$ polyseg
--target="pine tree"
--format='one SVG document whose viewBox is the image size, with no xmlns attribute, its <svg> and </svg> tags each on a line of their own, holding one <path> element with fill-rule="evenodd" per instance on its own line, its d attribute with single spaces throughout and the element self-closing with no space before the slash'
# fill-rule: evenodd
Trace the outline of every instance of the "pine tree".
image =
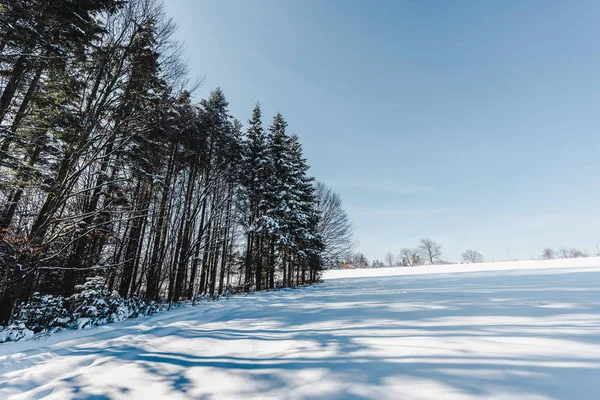
<svg viewBox="0 0 600 400">
<path fill-rule="evenodd" d="M 244 187 L 243 196 L 247 204 L 247 215 L 244 222 L 247 231 L 245 263 L 245 285 L 248 290 L 255 281 L 255 274 L 259 264 L 262 264 L 261 243 L 262 227 L 261 222 L 263 217 L 266 188 L 266 183 L 269 176 L 267 145 L 267 137 L 262 125 L 260 104 L 257 103 L 252 113 L 252 117 L 248 122 L 247 137 L 243 147 L 244 162 L 241 168 L 242 176 L 242 183 Z"/>
</svg>

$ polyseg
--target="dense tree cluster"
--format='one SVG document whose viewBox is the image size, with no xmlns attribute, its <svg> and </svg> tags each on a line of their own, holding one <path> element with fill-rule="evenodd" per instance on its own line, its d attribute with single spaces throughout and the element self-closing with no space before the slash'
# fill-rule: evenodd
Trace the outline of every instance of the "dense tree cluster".
<svg viewBox="0 0 600 400">
<path fill-rule="evenodd" d="M 178 55 L 178 44 L 171 39 L 174 29 L 159 0 L 1 0 L 0 14 L 0 321 L 6 321 L 15 305 L 36 293 L 68 297 L 90 277 L 101 276 L 107 290 L 128 299 L 136 295 L 148 300 L 176 301 L 220 294 L 227 290 L 257 290 L 315 282 L 322 265 L 322 252 L 330 242 L 321 221 L 316 188 L 297 137 L 288 133 L 285 118 L 279 113 L 266 128 L 258 103 L 245 127 L 229 114 L 226 96 L 218 89 L 196 104 L 187 90 L 186 67 Z"/>
<path fill-rule="evenodd" d="M 589 257 L 589 254 L 578 249 L 574 248 L 566 249 L 568 248 L 561 248 L 557 251 L 553 250 L 554 249 L 547 247 L 549 248 L 544 248 L 540 259 L 570 258 L 578 258 Z M 598 254 L 600 256 L 600 250 Z"/>
<path fill-rule="evenodd" d="M 423 238 L 420 242 L 419 246 L 415 248 L 402 248 L 397 257 L 397 265 L 407 267 L 423 265 L 427 263 L 431 265 L 442 263 L 442 252 L 441 250 L 442 246 L 438 243 L 428 238 Z"/>
<path fill-rule="evenodd" d="M 391 267 L 409 267 L 427 265 L 431 265 L 452 264 L 442 259 L 442 245 L 429 238 L 422 238 L 418 247 L 412 248 L 402 248 L 396 257 L 391 252 L 385 253 L 384 262 L 375 259 L 372 263 L 372 268 Z M 462 255 L 462 263 L 478 263 L 483 262 L 483 256 L 478 252 L 474 250 L 467 250 Z"/>
</svg>

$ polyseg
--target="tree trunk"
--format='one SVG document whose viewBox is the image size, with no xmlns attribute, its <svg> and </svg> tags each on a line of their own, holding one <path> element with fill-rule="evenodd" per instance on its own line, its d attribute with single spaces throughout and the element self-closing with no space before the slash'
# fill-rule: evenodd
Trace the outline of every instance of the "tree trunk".
<svg viewBox="0 0 600 400">
<path fill-rule="evenodd" d="M 30 83 L 29 87 L 22 101 L 18 111 L 15 116 L 10 129 L 10 136 L 5 139 L 2 144 L 1 149 L 3 151 L 8 151 L 9 147 L 13 140 L 17 130 L 26 115 L 27 109 L 32 98 L 37 88 L 43 69 L 43 68 L 39 66 L 34 77 Z"/>
<path fill-rule="evenodd" d="M 119 294 L 123 297 L 128 297 L 133 278 L 134 278 L 134 271 L 136 264 L 136 256 L 141 243 L 141 237 L 142 227 L 146 218 L 148 205 L 146 199 L 146 190 L 142 187 L 142 183 L 138 183 L 135 191 L 137 200 L 136 203 L 137 206 L 133 213 L 141 212 L 140 216 L 132 219 L 129 223 L 130 225 L 129 235 L 127 241 L 127 246 L 125 252 L 123 268 L 121 280 L 119 287 Z"/>
<path fill-rule="evenodd" d="M 274 285 L 275 265 L 275 240 L 271 239 L 270 251 L 269 266 L 269 289 L 274 289 Z"/>
<path fill-rule="evenodd" d="M 163 226 L 165 223 L 165 217 L 167 210 L 167 203 L 169 199 L 169 194 L 171 187 L 171 183 L 175 159 L 176 148 L 176 144 L 172 143 L 170 151 L 169 163 L 166 171 L 165 184 L 163 189 L 159 207 L 159 213 L 155 227 L 155 231 L 154 240 L 151 258 L 148 268 L 147 275 L 147 287 L 146 298 L 153 300 L 157 300 L 159 295 L 160 277 L 161 267 L 159 264 L 159 257 L 163 248 L 164 241 L 163 232 Z"/>
<path fill-rule="evenodd" d="M 202 237 L 203 237 L 205 229 L 204 225 L 206 212 L 207 200 L 205 197 L 202 202 L 202 207 L 200 223 L 198 230 L 196 241 L 197 242 L 196 247 L 192 261 L 189 285 L 188 288 L 187 298 L 193 298 L 195 293 L 194 285 L 195 285 L 196 276 L 198 264 L 198 259 L 200 254 Z"/>
<path fill-rule="evenodd" d="M 22 54 L 17 61 L 7 82 L 3 92 L 0 98 L 0 123 L 3 122 L 9 109 L 16 92 L 25 72 L 27 69 L 26 57 Z"/>
<path fill-rule="evenodd" d="M 258 259 L 257 257 L 256 279 L 256 283 L 255 290 L 259 292 L 262 288 L 263 261 L 262 248 L 263 234 L 259 235 L 257 241 L 258 241 L 257 246 L 257 253 Z"/>
<path fill-rule="evenodd" d="M 189 257 L 190 238 L 192 229 L 193 222 L 190 216 L 190 205 L 194 194 L 196 169 L 194 168 L 190 172 L 184 208 L 184 213 L 182 217 L 182 231 L 180 236 L 178 239 L 179 259 L 177 265 L 176 277 L 173 296 L 174 300 L 177 301 L 181 298 L 183 290 L 185 278 L 187 277 L 187 268 Z"/>
</svg>

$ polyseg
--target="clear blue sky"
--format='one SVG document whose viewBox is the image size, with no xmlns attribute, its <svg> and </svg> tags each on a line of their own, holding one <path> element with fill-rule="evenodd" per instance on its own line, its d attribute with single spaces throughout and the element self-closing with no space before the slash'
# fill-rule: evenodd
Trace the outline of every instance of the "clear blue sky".
<svg viewBox="0 0 600 400">
<path fill-rule="evenodd" d="M 538 257 L 543 247 L 576 247 L 595 254 L 594 242 L 600 242 L 600 1 L 462 1 L 396 0 L 392 1 L 312 0 L 167 0 L 167 12 L 179 26 L 177 37 L 186 43 L 185 53 L 194 76 L 206 77 L 198 95 L 203 96 L 219 85 L 228 97 L 232 114 L 246 122 L 256 101 L 260 99 L 266 119 L 281 110 L 289 123 L 289 129 L 300 136 L 313 175 L 334 187 L 341 195 L 355 226 L 361 249 L 370 259 L 417 245 L 420 237 L 430 237 L 442 243 L 445 259 L 458 261 L 464 249 L 478 249 L 487 260 L 506 259 L 509 248 L 513 258 Z"/>
</svg>

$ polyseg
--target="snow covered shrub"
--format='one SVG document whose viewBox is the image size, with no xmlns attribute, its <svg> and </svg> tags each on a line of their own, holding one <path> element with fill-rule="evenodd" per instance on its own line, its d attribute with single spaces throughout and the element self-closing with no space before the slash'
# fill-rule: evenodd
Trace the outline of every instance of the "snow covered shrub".
<svg viewBox="0 0 600 400">
<path fill-rule="evenodd" d="M 154 301 L 148 301 L 144 300 L 137 295 L 133 295 L 133 296 L 125 300 L 125 305 L 128 311 L 128 315 L 127 318 L 136 318 L 140 316 L 147 316 L 152 315 L 158 312 L 162 309 L 160 304 Z"/>
<path fill-rule="evenodd" d="M 81 329 L 114 321 L 114 313 L 118 312 L 119 306 L 111 294 L 104 286 L 104 278 L 99 276 L 87 278 L 84 284 L 75 286 L 76 292 L 67 299 L 74 322 L 70 328 Z"/>
<path fill-rule="evenodd" d="M 70 314 L 64 306 L 64 298 L 60 296 L 42 295 L 36 291 L 27 302 L 18 306 L 13 315 L 13 322 L 17 324 L 23 324 L 29 329 L 36 333 L 45 332 L 55 332 L 63 328 L 67 327 L 71 319 Z"/>
<path fill-rule="evenodd" d="M 61 296 L 42 295 L 36 291 L 27 302 L 20 305 L 15 309 L 10 325 L 6 327 L 0 326 L 0 343 L 8 341 L 15 341 L 32 338 L 36 333 L 53 333 L 63 328 L 82 329 L 108 323 L 155 314 L 166 309 L 166 305 L 152 301 L 147 301 L 134 294 L 130 299 L 124 299 L 115 292 L 111 293 L 104 285 L 104 278 L 100 276 L 89 277 L 84 284 L 75 286 L 75 293 L 66 300 Z"/>
<path fill-rule="evenodd" d="M 80 329 L 107 323 L 121 321 L 132 318 L 154 314 L 161 310 L 161 305 L 153 301 L 145 301 L 137 296 L 133 296 L 128 299 L 124 299 L 115 292 L 112 293 L 104 287 L 104 277 L 95 276 L 87 279 L 83 285 L 76 286 L 76 293 L 67 299 L 74 323 L 71 328 L 76 329 Z"/>
<path fill-rule="evenodd" d="M 127 318 L 136 318 L 139 316 L 147 315 L 144 313 L 146 302 L 137 295 L 134 295 L 128 299 L 124 300 L 124 306 L 127 312 Z"/>
<path fill-rule="evenodd" d="M 125 300 L 114 291 L 108 299 L 109 309 L 109 314 L 107 322 L 113 322 L 122 321 L 131 318 L 129 308 Z"/>
<path fill-rule="evenodd" d="M 2 327 L 0 327 L 0 343 L 11 341 L 17 341 L 23 339 L 29 339 L 34 336 L 34 332 L 26 327 L 24 323 L 14 323 L 1 330 Z"/>
</svg>

